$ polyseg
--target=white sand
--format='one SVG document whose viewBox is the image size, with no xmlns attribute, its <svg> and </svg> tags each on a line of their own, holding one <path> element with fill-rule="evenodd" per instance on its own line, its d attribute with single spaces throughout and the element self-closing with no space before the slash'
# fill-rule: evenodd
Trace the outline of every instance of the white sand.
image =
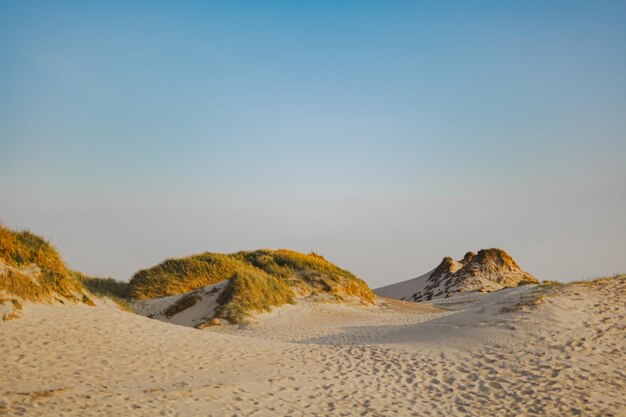
<svg viewBox="0 0 626 417">
<path fill-rule="evenodd" d="M 428 280 L 434 271 L 433 269 L 425 274 L 415 278 L 373 289 L 374 293 L 380 296 L 398 299 L 408 299 L 415 293 L 423 291 L 428 284 Z"/>
<path fill-rule="evenodd" d="M 430 307 L 383 300 L 381 307 L 360 308 L 303 302 L 257 317 L 258 322 L 201 331 L 118 311 L 109 304 L 96 307 L 26 305 L 23 318 L 0 324 L 0 415 L 65 416 L 170 416 L 488 416 L 626 416 L 626 280 L 616 279 L 589 285 L 570 286 L 552 293 L 540 306 L 502 314 L 501 309 L 528 298 L 536 288 L 517 288 L 480 296 L 440 300 L 457 311 L 443 313 Z"/>
<path fill-rule="evenodd" d="M 131 304 L 134 311 L 138 314 L 166 322 L 184 326 L 194 327 L 199 324 L 207 321 L 215 315 L 218 297 L 227 286 L 229 279 L 219 283 L 208 286 L 183 294 L 153 299 L 134 301 Z M 189 294 L 193 294 L 201 298 L 194 305 L 169 318 L 164 312 L 182 298 Z"/>
</svg>

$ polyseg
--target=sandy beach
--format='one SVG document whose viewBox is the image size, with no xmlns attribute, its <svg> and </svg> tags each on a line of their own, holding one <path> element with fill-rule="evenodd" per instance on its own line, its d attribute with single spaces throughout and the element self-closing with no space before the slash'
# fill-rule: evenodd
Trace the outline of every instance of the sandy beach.
<svg viewBox="0 0 626 417">
<path fill-rule="evenodd" d="M 626 280 L 622 277 L 572 285 L 549 287 L 527 286 L 485 294 L 464 295 L 426 304 L 377 299 L 377 306 L 363 307 L 303 301 L 255 317 L 251 322 L 199 330 L 154 320 L 118 310 L 110 302 L 100 301 L 97 307 L 27 304 L 22 319 L 0 323 L 0 366 L 4 371 L 0 384 L 0 416 L 109 416 L 114 415 L 163 416 L 452 416 L 564 416 L 626 416 Z"/>
</svg>

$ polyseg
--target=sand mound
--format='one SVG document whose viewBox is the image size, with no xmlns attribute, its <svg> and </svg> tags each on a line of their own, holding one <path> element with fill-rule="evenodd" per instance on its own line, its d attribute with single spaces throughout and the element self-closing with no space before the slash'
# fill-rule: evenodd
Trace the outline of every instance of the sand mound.
<svg viewBox="0 0 626 417">
<path fill-rule="evenodd" d="M 476 254 L 470 251 L 459 261 L 455 261 L 451 258 L 447 257 L 433 270 L 417 278 L 378 288 L 374 290 L 377 295 L 411 301 L 422 301 L 448 297 L 457 293 L 472 291 L 490 292 L 523 284 L 534 284 L 539 283 L 533 276 L 521 270 L 517 264 L 505 251 L 498 249 L 482 249 Z"/>
<path fill-rule="evenodd" d="M 357 298 L 347 298 L 339 299 L 331 293 L 321 292 L 305 296 L 295 295 L 289 289 L 289 294 L 294 297 L 287 303 L 266 304 L 266 308 L 241 307 L 239 293 L 250 290 L 249 286 L 233 284 L 232 280 L 226 280 L 219 283 L 182 294 L 154 299 L 130 301 L 133 311 L 138 314 L 170 323 L 203 329 L 211 326 L 244 323 L 254 323 L 263 322 L 277 316 L 284 317 L 285 312 L 298 313 L 299 318 L 293 318 L 301 323 L 313 311 L 326 311 L 336 309 L 346 309 L 350 311 L 380 311 L 381 307 L 396 300 L 380 301 L 373 303 L 363 303 Z M 263 300 L 275 296 L 270 292 L 261 296 Z M 426 307 L 420 307 L 422 311 L 435 311 Z M 236 309 L 238 315 L 233 317 L 233 309 Z"/>
<path fill-rule="evenodd" d="M 215 317 L 218 305 L 218 300 L 221 294 L 229 284 L 228 280 L 216 284 L 208 286 L 183 294 L 147 300 L 135 300 L 130 303 L 135 313 L 162 321 L 184 326 L 197 327 L 206 326 L 211 323 L 220 324 L 221 322 Z"/>
<path fill-rule="evenodd" d="M 25 302 L 51 303 L 82 302 L 93 306 L 93 304 L 81 284 L 66 268 L 58 253 L 53 246 L 42 238 L 27 231 L 18 232 L 10 230 L 0 224 L 0 319 L 7 320 L 19 317 L 22 306 Z"/>
<path fill-rule="evenodd" d="M 307 254 L 284 250 L 261 250 L 250 252 L 240 252 L 230 255 L 206 253 L 185 258 L 168 260 L 152 268 L 138 272 L 132 279 L 129 285 L 130 294 L 137 300 L 155 300 L 144 304 L 136 302 L 140 311 L 147 311 L 142 305 L 163 306 L 159 312 L 149 309 L 152 316 L 167 320 L 193 306 L 194 318 L 190 321 L 185 319 L 185 323 L 192 323 L 196 326 L 224 321 L 237 323 L 251 316 L 306 297 L 327 297 L 337 301 L 362 304 L 372 304 L 375 296 L 364 282 L 349 272 L 334 265 L 315 253 Z M 205 305 L 208 309 L 200 311 L 200 305 Z M 184 317 L 191 317 L 189 312 Z"/>
</svg>

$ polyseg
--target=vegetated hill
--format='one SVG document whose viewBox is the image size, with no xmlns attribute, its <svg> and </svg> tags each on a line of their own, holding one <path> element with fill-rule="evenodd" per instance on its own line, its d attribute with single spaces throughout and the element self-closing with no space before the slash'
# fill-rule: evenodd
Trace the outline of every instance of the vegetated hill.
<svg viewBox="0 0 626 417">
<path fill-rule="evenodd" d="M 424 301 L 436 298 L 448 297 L 456 293 L 468 291 L 475 291 L 488 292 L 519 285 L 540 283 L 533 276 L 521 270 L 515 261 L 504 251 L 500 249 L 493 248 L 480 250 L 477 254 L 469 251 L 460 261 L 455 261 L 449 257 L 445 257 L 439 266 L 433 270 L 419 277 L 373 290 L 377 295 L 411 301 Z"/>
<path fill-rule="evenodd" d="M 53 246 L 42 238 L 27 231 L 16 232 L 5 227 L 0 224 L 0 317 L 5 320 L 18 317 L 24 301 L 41 302 L 47 303 L 73 301 L 93 305 L 80 282 L 67 270 L 59 255 Z"/>
<path fill-rule="evenodd" d="M 350 300 L 367 304 L 372 303 L 375 297 L 365 282 L 314 253 L 307 255 L 285 249 L 248 251 L 228 254 L 205 253 L 184 258 L 170 259 L 152 268 L 140 271 L 134 275 L 129 284 L 129 292 L 134 299 L 141 300 L 168 297 L 167 300 L 155 302 L 151 305 L 165 306 L 160 313 L 151 308 L 138 307 L 138 310 L 151 315 L 161 314 L 171 317 L 203 301 L 207 310 L 203 314 L 203 320 L 224 319 L 230 322 L 238 322 L 253 312 L 268 311 L 271 307 L 293 302 L 294 299 L 315 295 L 325 296 L 337 300 Z M 151 303 L 143 303 L 144 307 Z"/>
</svg>

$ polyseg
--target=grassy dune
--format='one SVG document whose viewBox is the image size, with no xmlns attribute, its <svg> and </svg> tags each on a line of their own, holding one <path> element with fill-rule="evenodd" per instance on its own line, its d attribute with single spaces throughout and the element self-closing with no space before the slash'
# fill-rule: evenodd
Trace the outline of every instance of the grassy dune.
<svg viewBox="0 0 626 417">
<path fill-rule="evenodd" d="M 288 250 L 265 250 L 245 251 L 229 254 L 204 253 L 184 258 L 170 259 L 154 267 L 140 271 L 134 275 L 129 284 L 129 293 L 133 298 L 141 300 L 185 293 L 229 279 L 227 288 L 219 295 L 216 317 L 223 318 L 231 322 L 238 322 L 252 312 L 268 311 L 271 307 L 293 302 L 296 297 L 323 294 L 329 295 L 339 300 L 348 299 L 356 299 L 363 303 L 372 303 L 375 296 L 364 282 L 349 272 L 338 267 L 316 254 L 304 254 Z"/>
<path fill-rule="evenodd" d="M 228 255 L 208 253 L 176 259 L 169 259 L 154 267 L 137 272 L 132 278 L 129 284 L 129 291 L 132 298 L 139 299 L 147 299 L 179 294 L 187 292 L 228 279 L 236 272 L 244 269 L 246 265 Z"/>
<path fill-rule="evenodd" d="M 81 283 L 66 267 L 55 248 L 48 242 L 42 238 L 28 231 L 13 231 L 0 224 L 0 304 L 10 307 L 9 312 L 4 314 L 1 318 L 7 320 L 19 317 L 23 301 L 50 303 L 70 301 L 94 305 Z"/>
<path fill-rule="evenodd" d="M 68 270 L 54 247 L 44 239 L 27 231 L 16 232 L 0 225 L 0 303 L 13 303 L 15 310 L 19 310 L 22 301 L 47 302 L 70 300 L 83 302 L 92 305 L 91 295 L 108 297 L 126 310 L 131 310 L 128 303 L 131 299 L 142 300 L 186 293 L 210 285 L 229 280 L 227 285 L 219 296 L 216 317 L 237 323 L 252 312 L 268 311 L 271 307 L 293 302 L 295 298 L 313 295 L 326 295 L 338 300 L 352 299 L 367 304 L 373 302 L 375 296 L 364 282 L 349 272 L 334 265 L 315 253 L 305 254 L 283 249 L 273 250 L 244 251 L 230 254 L 204 253 L 183 258 L 169 259 L 154 267 L 137 272 L 128 283 L 117 281 L 111 278 L 90 277 L 76 271 Z M 195 304 L 197 300 L 192 297 L 186 297 L 168 314 L 173 315 Z"/>
<path fill-rule="evenodd" d="M 84 295 L 81 283 L 69 273 L 55 248 L 48 242 L 42 238 L 27 231 L 16 232 L 0 225 L 0 263 L 1 269 L 0 290 L 24 300 L 37 302 L 50 301 L 60 297 L 72 300 L 82 300 Z"/>
</svg>

